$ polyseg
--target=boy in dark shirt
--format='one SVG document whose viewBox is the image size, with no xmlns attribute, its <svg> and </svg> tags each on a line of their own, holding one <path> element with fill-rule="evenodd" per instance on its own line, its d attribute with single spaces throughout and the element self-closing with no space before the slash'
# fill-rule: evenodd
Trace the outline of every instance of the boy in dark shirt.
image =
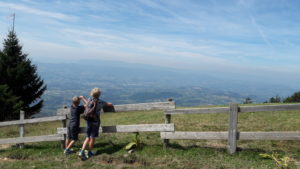
<svg viewBox="0 0 300 169">
<path fill-rule="evenodd" d="M 78 139 L 79 128 L 80 124 L 80 113 L 81 115 L 84 111 L 84 106 L 80 105 L 80 97 L 74 96 L 72 99 L 73 104 L 72 105 L 70 109 L 70 118 L 67 130 L 68 130 L 67 134 L 67 138 L 65 144 L 65 148 L 64 152 L 65 154 L 69 154 L 72 153 L 71 149 L 70 149 L 75 143 Z"/>
</svg>

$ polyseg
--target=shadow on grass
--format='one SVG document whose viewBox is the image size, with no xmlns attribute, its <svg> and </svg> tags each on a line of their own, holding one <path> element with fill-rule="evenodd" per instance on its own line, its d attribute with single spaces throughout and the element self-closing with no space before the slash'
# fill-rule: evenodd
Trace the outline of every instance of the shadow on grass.
<svg viewBox="0 0 300 169">
<path fill-rule="evenodd" d="M 238 146 L 237 151 L 238 152 L 245 152 L 260 153 L 266 153 L 268 152 L 262 149 L 256 148 L 239 148 Z"/>
<path fill-rule="evenodd" d="M 127 145 L 125 144 L 115 144 L 111 142 L 107 142 L 109 143 L 97 143 L 93 146 L 98 149 L 97 150 L 95 153 L 95 155 L 106 154 L 112 154 L 119 151 L 125 147 Z"/>
<path fill-rule="evenodd" d="M 168 147 L 171 148 L 181 150 L 186 150 L 198 148 L 198 149 L 211 150 L 221 152 L 225 152 L 228 150 L 225 148 L 213 147 L 199 146 L 195 145 L 187 146 L 183 146 L 179 144 L 173 143 L 174 144 L 169 144 Z"/>
<path fill-rule="evenodd" d="M 56 149 L 61 149 L 61 145 L 59 144 L 25 144 L 24 147 L 26 149 L 35 149 L 39 150 L 46 149 L 53 149 L 51 150 Z M 17 148 L 19 147 L 14 147 Z"/>
<path fill-rule="evenodd" d="M 215 147 L 199 146 L 195 145 L 189 146 L 183 146 L 179 144 L 173 143 L 174 144 L 169 144 L 168 147 L 171 148 L 179 150 L 185 150 L 196 149 L 194 148 L 204 151 L 202 150 L 209 151 L 220 152 L 224 153 L 228 153 L 228 151 L 226 147 L 222 148 L 223 147 Z M 253 153 L 257 154 L 263 153 L 267 153 L 269 152 L 262 149 L 256 148 L 241 148 L 237 147 L 236 154 L 241 153 Z M 281 153 L 285 153 L 284 152 L 277 150 L 274 151 Z"/>
</svg>

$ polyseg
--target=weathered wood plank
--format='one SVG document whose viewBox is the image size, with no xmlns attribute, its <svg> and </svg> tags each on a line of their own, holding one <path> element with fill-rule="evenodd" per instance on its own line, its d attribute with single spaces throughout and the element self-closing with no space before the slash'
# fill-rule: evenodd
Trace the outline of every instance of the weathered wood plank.
<svg viewBox="0 0 300 169">
<path fill-rule="evenodd" d="M 236 152 L 237 142 L 237 131 L 238 113 L 238 104 L 234 103 L 232 103 L 230 104 L 229 121 L 228 138 L 228 151 L 231 155 L 232 154 Z"/>
<path fill-rule="evenodd" d="M 66 119 L 66 117 L 64 116 L 54 116 L 50 117 L 46 117 L 40 118 L 28 119 L 22 120 L 10 121 L 2 122 L 0 123 L 0 127 L 4 126 L 17 125 L 24 124 L 37 123 L 46 122 L 57 121 Z"/>
<path fill-rule="evenodd" d="M 261 105 L 255 106 L 243 106 L 239 107 L 239 112 L 253 112 L 270 111 L 279 111 L 296 110 L 300 110 L 300 104 L 285 104 L 281 105 L 265 105 L 259 106 Z"/>
<path fill-rule="evenodd" d="M 65 106 L 63 108 L 57 109 L 57 116 L 61 116 L 70 115 L 70 108 L 69 108 Z"/>
<path fill-rule="evenodd" d="M 228 138 L 228 133 L 227 131 L 225 132 L 162 132 L 160 133 L 161 139 L 177 139 L 192 140 L 196 139 L 203 140 L 227 140 Z"/>
<path fill-rule="evenodd" d="M 165 124 L 170 124 L 171 122 L 171 115 L 170 114 L 166 114 L 165 117 Z M 167 148 L 169 145 L 169 139 L 165 139 L 163 140 L 164 146 L 164 148 Z"/>
<path fill-rule="evenodd" d="M 275 131 L 277 132 L 239 132 L 238 137 L 239 140 L 300 140 L 300 133 L 299 131 L 291 132 L 279 132 Z"/>
<path fill-rule="evenodd" d="M 126 125 L 108 126 L 104 126 L 100 127 L 99 132 L 104 133 L 111 133 L 134 132 L 152 132 L 175 131 L 175 127 L 174 124 L 140 124 L 138 125 Z M 57 128 L 57 133 L 60 134 L 66 134 L 67 132 L 67 128 Z M 84 127 L 80 127 L 80 133 L 84 133 L 86 132 L 86 128 Z"/>
<path fill-rule="evenodd" d="M 229 107 L 214 107 L 210 108 L 197 108 L 185 109 L 181 109 L 167 110 L 166 109 L 165 114 L 198 114 L 215 113 L 228 113 L 229 111 Z"/>
<path fill-rule="evenodd" d="M 20 124 L 19 127 L 19 133 L 21 138 L 24 137 L 25 133 L 25 131 L 24 124 Z M 24 111 L 20 111 L 20 119 L 21 121 L 25 119 L 25 112 Z M 19 148 L 23 148 L 24 147 L 24 143 L 20 143 L 19 146 Z"/>
<path fill-rule="evenodd" d="M 145 103 L 133 104 L 115 105 L 114 106 L 116 112 L 129 111 L 134 111 L 151 110 L 162 110 L 175 109 L 176 107 L 175 102 L 173 101 L 169 101 L 167 102 L 159 102 Z"/>
<path fill-rule="evenodd" d="M 139 125 L 126 125 L 108 126 L 103 126 L 102 129 L 103 133 L 107 133 L 122 132 L 152 132 L 169 131 L 175 131 L 175 129 L 174 124 L 141 124 Z"/>
<path fill-rule="evenodd" d="M 114 105 L 114 110 L 117 112 L 134 111 L 152 110 L 162 110 L 175 109 L 176 107 L 176 105 L 174 101 L 170 101 L 166 102 L 158 102 L 144 103 L 130 104 Z M 70 108 L 61 108 L 57 110 L 57 115 L 69 115 L 70 113 Z"/>
<path fill-rule="evenodd" d="M 58 141 L 63 140 L 63 136 L 59 134 L 55 134 L 55 135 L 36 136 L 27 137 L 11 138 L 4 139 L 0 139 L 0 144 L 12 144 L 25 143 L 36 142 L 53 141 Z"/>
<path fill-rule="evenodd" d="M 240 140 L 300 140 L 300 133 L 299 131 L 291 132 L 281 132 L 275 131 L 277 132 L 238 132 L 237 139 Z M 191 139 L 210 140 L 214 140 L 212 139 L 221 140 L 227 140 L 228 138 L 228 132 L 161 132 L 161 138 L 164 139 Z"/>
<path fill-rule="evenodd" d="M 62 149 L 65 149 L 66 147 L 65 143 L 66 141 L 67 135 L 65 134 L 63 134 L 63 138 L 65 138 L 61 141 L 61 145 Z M 67 121 L 68 117 L 69 116 L 65 115 L 66 119 L 61 121 L 62 123 L 62 127 L 65 128 L 67 127 Z"/>
</svg>

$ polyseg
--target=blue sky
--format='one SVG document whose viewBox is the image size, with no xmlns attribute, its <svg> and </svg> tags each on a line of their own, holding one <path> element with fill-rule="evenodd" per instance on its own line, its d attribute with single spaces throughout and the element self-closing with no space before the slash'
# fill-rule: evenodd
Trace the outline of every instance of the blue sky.
<svg viewBox="0 0 300 169">
<path fill-rule="evenodd" d="M 210 71 L 238 71 L 242 72 L 279 73 L 293 75 L 300 75 L 300 1 L 292 0 L 234 0 L 230 1 L 220 0 L 193 0 L 135 0 L 84 0 L 80 1 L 72 0 L 18 0 L 0 0 L 0 39 L 5 38 L 8 31 L 12 24 L 11 14 L 16 13 L 16 31 L 26 53 L 35 61 L 74 61 L 84 59 L 93 59 L 119 61 L 156 65 L 169 67 Z"/>
</svg>

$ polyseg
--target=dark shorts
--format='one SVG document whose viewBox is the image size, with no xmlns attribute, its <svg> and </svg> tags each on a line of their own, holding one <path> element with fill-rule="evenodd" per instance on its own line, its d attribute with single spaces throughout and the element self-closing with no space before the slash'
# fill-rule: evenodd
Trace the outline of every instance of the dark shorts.
<svg viewBox="0 0 300 169">
<path fill-rule="evenodd" d="M 87 131 L 86 133 L 88 138 L 94 138 L 99 136 L 99 132 L 100 122 L 98 121 L 87 121 Z"/>
<path fill-rule="evenodd" d="M 80 127 L 74 126 L 70 126 L 68 127 L 67 138 L 70 140 L 78 140 L 79 128 Z"/>
</svg>

